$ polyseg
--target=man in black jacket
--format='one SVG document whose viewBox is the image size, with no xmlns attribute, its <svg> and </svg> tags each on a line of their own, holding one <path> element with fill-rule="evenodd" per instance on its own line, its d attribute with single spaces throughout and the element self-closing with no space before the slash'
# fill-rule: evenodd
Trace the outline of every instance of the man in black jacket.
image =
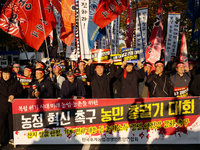
<svg viewBox="0 0 200 150">
<path fill-rule="evenodd" d="M 172 83 L 171 82 L 170 77 L 163 72 L 164 66 L 164 62 L 160 61 L 157 61 L 155 64 L 155 73 L 150 75 L 147 80 L 146 83 L 146 84 L 149 88 L 150 93 L 150 97 L 173 97 L 174 95 L 174 87 Z"/>
<path fill-rule="evenodd" d="M 93 72 L 93 67 L 95 66 L 91 65 L 93 61 L 91 58 L 88 62 L 87 71 L 86 73 L 87 77 L 91 84 L 92 92 L 92 97 L 95 98 L 110 98 L 110 82 L 111 80 L 114 76 L 114 66 L 113 61 L 111 58 L 109 61 L 110 65 L 111 63 L 111 68 L 110 73 L 104 73 L 104 66 L 99 64 L 97 65 L 96 66 L 96 73 Z"/>
<path fill-rule="evenodd" d="M 44 76 L 44 69 L 40 68 L 38 69 L 36 69 L 35 74 L 36 78 L 37 79 L 32 82 L 31 87 L 29 91 L 29 96 L 32 98 L 53 98 L 53 87 L 52 83 L 48 78 L 47 80 Z"/>
<path fill-rule="evenodd" d="M 193 96 L 200 96 L 200 74 L 198 74 L 194 79 L 191 85 L 190 90 Z"/>
<path fill-rule="evenodd" d="M 15 80 L 16 79 L 11 78 L 12 70 L 11 71 L 9 67 L 8 69 L 7 67 L 2 69 L 2 77 L 0 80 L 0 118 L 0 148 L 3 143 L 4 143 L 5 137 L 6 121 L 8 121 L 9 129 L 9 137 L 10 141 L 9 142 L 10 144 L 14 144 L 13 137 L 13 128 L 12 109 L 12 103 L 13 103 L 15 98 L 19 98 L 22 93 L 23 88 L 19 81 Z"/>
<path fill-rule="evenodd" d="M 86 95 L 85 87 L 84 86 L 83 81 L 74 77 L 74 73 L 72 71 L 68 71 L 66 75 L 67 75 L 67 79 L 69 80 L 65 80 L 62 85 L 60 93 L 60 97 L 63 98 L 73 98 L 71 97 L 76 96 L 85 97 Z"/>
<path fill-rule="evenodd" d="M 143 79 L 145 76 L 144 69 L 143 69 L 141 64 L 138 60 L 138 66 L 140 70 L 138 71 L 134 70 L 134 64 L 132 63 L 128 63 L 128 65 L 126 61 L 123 61 L 122 66 L 116 71 L 115 76 L 116 78 L 120 78 L 121 80 L 121 98 L 139 98 L 138 83 L 139 79 Z"/>
</svg>

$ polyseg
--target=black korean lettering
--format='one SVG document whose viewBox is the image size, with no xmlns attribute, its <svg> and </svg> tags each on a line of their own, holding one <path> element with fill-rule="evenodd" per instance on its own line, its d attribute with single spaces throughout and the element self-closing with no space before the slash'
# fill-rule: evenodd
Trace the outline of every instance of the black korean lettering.
<svg viewBox="0 0 200 150">
<path fill-rule="evenodd" d="M 52 12 L 51 11 L 51 6 L 49 5 L 48 4 L 46 8 L 45 6 L 45 10 L 48 10 L 48 13 Z"/>
<path fill-rule="evenodd" d="M 19 0 L 18 3 L 19 5 L 21 2 L 21 6 L 19 7 L 22 7 L 26 4 L 27 0 Z"/>
<path fill-rule="evenodd" d="M 36 26 L 37 32 L 39 29 L 42 33 L 44 31 L 44 27 L 43 29 L 42 25 L 38 24 Z"/>
<path fill-rule="evenodd" d="M 115 11 L 115 6 L 112 4 L 108 6 L 110 11 L 113 12 Z"/>
<path fill-rule="evenodd" d="M 38 36 L 39 32 L 34 31 L 30 33 L 32 34 L 31 35 L 37 38 L 40 36 Z"/>
<path fill-rule="evenodd" d="M 40 20 L 43 24 L 47 26 L 48 24 L 49 23 L 45 20 L 40 19 Z"/>
<path fill-rule="evenodd" d="M 107 11 L 106 11 L 105 11 L 101 13 L 106 19 L 109 14 Z"/>
<path fill-rule="evenodd" d="M 115 1 L 119 7 L 120 5 L 121 7 L 121 0 L 115 0 Z"/>
</svg>

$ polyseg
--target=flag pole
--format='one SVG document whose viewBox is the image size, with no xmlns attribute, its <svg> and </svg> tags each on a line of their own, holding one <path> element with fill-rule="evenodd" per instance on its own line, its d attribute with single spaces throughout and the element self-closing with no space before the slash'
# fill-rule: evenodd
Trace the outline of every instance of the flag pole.
<svg viewBox="0 0 200 150">
<path fill-rule="evenodd" d="M 49 54 L 47 44 L 46 35 L 45 31 L 44 24 L 43 16 L 41 8 L 40 0 L 38 0 L 41 14 L 42 24 L 44 31 L 44 35 L 46 48 L 47 54 L 47 58 L 49 61 Z"/>
<path fill-rule="evenodd" d="M 141 25 L 139 13 L 138 9 L 137 0 L 136 1 L 136 13 L 137 11 L 136 15 L 136 17 L 138 13 L 138 18 L 140 29 L 140 33 L 142 41 L 143 52 L 145 65 L 146 67 L 146 60 L 145 55 L 144 42 L 142 34 L 142 30 Z M 148 78 L 148 74 L 146 70 L 146 74 Z"/>
</svg>

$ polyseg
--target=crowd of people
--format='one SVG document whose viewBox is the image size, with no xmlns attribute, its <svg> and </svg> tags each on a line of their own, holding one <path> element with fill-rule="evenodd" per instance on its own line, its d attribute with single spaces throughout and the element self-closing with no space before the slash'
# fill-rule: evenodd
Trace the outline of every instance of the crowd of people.
<svg viewBox="0 0 200 150">
<path fill-rule="evenodd" d="M 5 129 L 7 124 L 8 124 L 10 144 L 13 144 L 13 134 L 12 111 L 12 104 L 16 98 L 42 98 L 40 99 L 51 98 L 65 99 L 78 98 L 137 98 L 160 97 L 175 97 L 200 96 L 200 80 L 199 65 L 193 60 L 189 61 L 189 69 L 181 62 L 175 60 L 176 58 L 172 56 L 170 61 L 167 63 L 166 68 L 163 61 L 158 61 L 154 64 L 149 63 L 143 64 L 139 61 L 136 63 L 127 63 L 127 61 L 123 61 L 121 66 L 114 65 L 114 61 L 110 59 L 108 64 L 95 64 L 92 59 L 88 60 L 82 60 L 77 62 L 64 59 L 50 60 L 52 61 L 44 63 L 42 62 L 37 62 L 34 64 L 28 64 L 24 69 L 22 73 L 20 70 L 20 64 L 16 64 L 4 68 L 0 68 L 0 145 L 5 141 Z"/>
</svg>

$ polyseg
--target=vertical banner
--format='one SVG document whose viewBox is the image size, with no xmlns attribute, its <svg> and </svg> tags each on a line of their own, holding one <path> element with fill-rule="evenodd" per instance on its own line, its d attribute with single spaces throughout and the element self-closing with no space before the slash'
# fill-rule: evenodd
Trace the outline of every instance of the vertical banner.
<svg viewBox="0 0 200 150">
<path fill-rule="evenodd" d="M 142 31 L 142 35 L 143 39 L 144 48 L 146 51 L 147 45 L 147 26 L 148 10 L 148 6 L 140 6 L 142 7 L 138 7 L 138 9 L 136 17 L 136 38 L 135 42 L 136 44 L 136 48 L 139 48 L 140 50 L 140 60 L 141 62 L 145 60 L 144 59 L 143 49 L 141 36 L 140 29 L 138 14 L 139 12 L 141 27 Z"/>
<path fill-rule="evenodd" d="M 119 51 L 119 37 L 120 23 L 120 17 L 119 15 L 117 19 L 116 30 L 116 39 L 115 37 L 116 41 L 115 52 L 116 55 Z"/>
<path fill-rule="evenodd" d="M 110 42 L 111 40 L 111 54 L 116 54 L 116 49 L 115 51 L 116 43 L 116 32 L 117 18 L 115 20 L 111 22 L 111 37 Z"/>
<path fill-rule="evenodd" d="M 129 0 L 129 2 L 127 10 L 127 14 L 126 23 L 127 27 L 126 32 L 126 46 L 127 48 L 131 48 L 131 44 L 133 36 L 133 17 L 132 4 L 132 0 Z"/>
<path fill-rule="evenodd" d="M 61 32 L 61 25 L 62 27 L 61 22 L 61 15 L 60 14 L 54 6 L 53 7 L 53 12 L 56 19 L 57 24 L 56 25 L 56 30 L 57 36 L 59 47 L 58 51 L 56 52 L 60 53 L 58 52 L 63 52 L 63 46 L 61 38 L 60 40 Z"/>
<path fill-rule="evenodd" d="M 75 38 L 74 38 L 70 46 L 66 45 L 66 57 L 71 59 L 72 60 L 78 60 L 78 54 L 76 50 L 75 43 Z M 76 28 L 76 26 L 73 27 Z"/>
<path fill-rule="evenodd" d="M 91 53 L 89 49 L 88 40 L 88 28 L 89 12 L 89 1 L 87 0 L 79 0 L 79 37 L 80 41 L 81 55 L 81 59 L 90 59 L 91 57 Z"/>
<path fill-rule="evenodd" d="M 161 57 L 161 52 L 164 48 L 165 47 L 164 44 L 163 26 L 163 7 L 162 0 L 160 2 L 160 3 L 155 20 L 154 25 L 153 23 L 153 28 L 152 30 L 150 39 L 145 53 L 146 61 L 147 61 L 153 64 L 157 61 L 159 61 Z"/>
<path fill-rule="evenodd" d="M 75 30 L 75 44 L 76 52 L 78 55 L 79 58 L 80 56 L 80 52 L 81 54 L 80 50 L 80 46 L 79 31 L 79 1 L 75 1 L 75 23 L 76 21 Z"/>
<path fill-rule="evenodd" d="M 165 54 L 165 66 L 169 60 L 170 61 L 171 56 L 176 56 L 178 43 L 179 34 L 180 22 L 181 14 L 176 12 L 169 12 L 168 15 L 168 22 L 167 35 Z"/>
<path fill-rule="evenodd" d="M 185 29 L 182 25 L 183 29 L 183 32 L 181 44 L 180 57 L 180 62 L 183 62 L 186 68 L 189 70 L 188 60 L 187 49 L 187 43 L 185 33 Z"/>
<path fill-rule="evenodd" d="M 107 37 L 106 39 L 107 36 L 108 35 L 101 37 L 103 38 L 98 39 L 98 49 L 106 49 L 107 47 L 107 43 L 106 45 L 107 41 Z"/>
</svg>

